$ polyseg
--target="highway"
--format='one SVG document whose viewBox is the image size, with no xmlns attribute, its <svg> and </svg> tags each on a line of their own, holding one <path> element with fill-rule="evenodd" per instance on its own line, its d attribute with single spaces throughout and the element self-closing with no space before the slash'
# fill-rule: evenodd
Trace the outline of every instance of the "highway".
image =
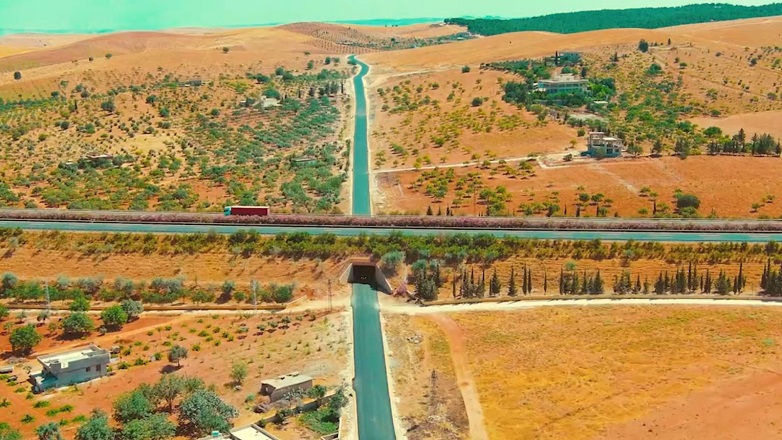
<svg viewBox="0 0 782 440">
<path fill-rule="evenodd" d="M 354 388 L 357 396 L 357 409 L 358 439 L 363 440 L 395 440 L 393 419 L 392 415 L 379 312 L 378 293 L 367 285 L 354 284 L 352 295 L 354 360 L 355 372 Z M 353 172 L 352 215 L 371 215 L 369 176 L 367 116 L 367 104 L 363 81 L 369 70 L 368 66 L 351 56 L 350 59 L 357 61 L 361 69 L 359 73 L 354 79 L 354 87 L 356 102 L 355 129 L 353 147 Z M 354 229 L 357 233 L 362 230 Z M 338 230 L 343 233 L 347 231 Z"/>
<path fill-rule="evenodd" d="M 531 239 L 568 240 L 641 241 L 674 242 L 732 242 L 765 243 L 771 241 L 782 241 L 782 233 L 768 232 L 668 232 L 646 231 L 552 230 L 451 229 L 429 228 L 399 228 L 314 227 L 298 226 L 265 226 L 206 224 L 186 224 L 156 223 L 150 224 L 115 222 L 108 223 L 96 222 L 22 221 L 0 220 L 0 228 L 20 228 L 26 230 L 53 230 L 81 232 L 164 233 L 210 233 L 231 234 L 241 230 L 253 230 L 266 235 L 273 235 L 283 233 L 304 232 L 315 235 L 329 233 L 339 236 L 356 236 L 362 234 L 386 235 L 394 231 L 409 235 L 417 235 L 488 234 L 498 237 L 508 236 Z"/>
</svg>

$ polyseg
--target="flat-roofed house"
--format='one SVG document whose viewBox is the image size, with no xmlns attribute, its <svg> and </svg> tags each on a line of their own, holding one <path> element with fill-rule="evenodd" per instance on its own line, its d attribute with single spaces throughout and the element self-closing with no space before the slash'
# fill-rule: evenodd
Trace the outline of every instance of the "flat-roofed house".
<svg viewBox="0 0 782 440">
<path fill-rule="evenodd" d="M 562 93 L 571 93 L 578 92 L 587 93 L 589 81 L 585 79 L 578 78 L 574 75 L 570 74 L 563 74 L 555 76 L 550 79 L 545 79 L 538 82 L 537 89 L 549 94 Z"/>
<path fill-rule="evenodd" d="M 294 372 L 281 376 L 275 378 L 262 381 L 260 394 L 269 395 L 271 403 L 277 401 L 283 398 L 289 393 L 299 391 L 304 392 L 312 387 L 313 379 L 308 376 L 299 374 L 298 372 Z"/>
<path fill-rule="evenodd" d="M 228 433 L 224 434 L 216 431 L 209 436 L 201 439 L 202 440 L 218 439 L 231 440 L 278 440 L 278 438 L 262 428 L 255 424 L 249 425 L 233 429 Z"/>
<path fill-rule="evenodd" d="M 42 392 L 51 388 L 66 386 L 87 381 L 107 375 L 107 368 L 110 361 L 110 352 L 91 343 L 90 345 L 59 353 L 41 356 L 37 358 L 42 367 L 42 371 L 31 375 L 31 380 L 34 392 Z"/>
<path fill-rule="evenodd" d="M 587 139 L 587 150 L 586 154 L 592 157 L 617 157 L 621 156 L 624 146 L 621 140 L 617 138 L 608 136 L 602 132 L 590 132 Z"/>
</svg>

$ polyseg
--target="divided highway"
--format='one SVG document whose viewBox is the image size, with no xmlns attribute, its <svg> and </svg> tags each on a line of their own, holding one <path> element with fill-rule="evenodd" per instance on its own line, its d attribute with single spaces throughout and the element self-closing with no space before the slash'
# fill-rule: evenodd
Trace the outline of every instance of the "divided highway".
<svg viewBox="0 0 782 440">
<path fill-rule="evenodd" d="M 212 224 L 185 224 L 157 223 L 149 224 L 114 222 L 85 222 L 0 220 L 0 228 L 21 228 L 27 230 L 54 230 L 84 232 L 163 233 L 211 233 L 230 234 L 242 230 L 252 230 L 268 235 L 283 233 L 304 232 L 315 235 L 329 233 L 339 236 L 356 236 L 362 234 L 388 234 L 394 231 L 409 235 L 480 234 L 489 234 L 498 237 L 511 236 L 520 238 L 562 240 L 583 240 L 626 241 L 691 242 L 731 242 L 764 243 L 771 241 L 782 241 L 782 233 L 766 232 L 687 232 L 627 231 L 512 230 L 493 229 L 489 230 L 471 229 L 464 230 L 433 228 L 368 228 L 346 227 L 271 226 L 259 226 Z M 364 193 L 369 200 L 369 188 Z"/>
</svg>

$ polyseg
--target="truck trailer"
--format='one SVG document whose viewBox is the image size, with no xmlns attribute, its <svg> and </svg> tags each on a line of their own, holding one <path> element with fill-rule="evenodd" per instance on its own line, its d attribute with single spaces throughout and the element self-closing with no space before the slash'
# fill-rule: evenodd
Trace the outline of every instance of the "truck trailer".
<svg viewBox="0 0 782 440">
<path fill-rule="evenodd" d="M 224 215 L 229 216 L 269 216 L 270 212 L 270 208 L 267 206 L 229 206 L 224 208 Z"/>
</svg>

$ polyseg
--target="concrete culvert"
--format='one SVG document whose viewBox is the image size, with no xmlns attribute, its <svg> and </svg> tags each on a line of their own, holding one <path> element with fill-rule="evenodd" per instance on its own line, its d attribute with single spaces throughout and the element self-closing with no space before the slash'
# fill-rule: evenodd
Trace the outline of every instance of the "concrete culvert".
<svg viewBox="0 0 782 440">
<path fill-rule="evenodd" d="M 341 278 L 344 281 L 351 284 L 363 284 L 372 286 L 376 290 L 388 294 L 392 294 L 393 290 L 382 272 L 378 267 L 376 263 L 370 262 L 352 261 Z"/>
</svg>

